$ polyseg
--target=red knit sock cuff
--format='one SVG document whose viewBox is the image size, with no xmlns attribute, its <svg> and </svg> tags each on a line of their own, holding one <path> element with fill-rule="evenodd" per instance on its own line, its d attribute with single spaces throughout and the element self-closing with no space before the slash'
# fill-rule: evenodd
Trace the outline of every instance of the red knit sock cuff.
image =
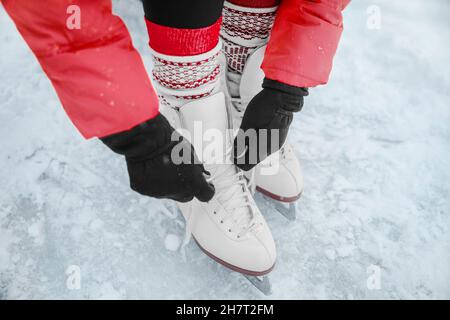
<svg viewBox="0 0 450 320">
<path fill-rule="evenodd" d="M 156 24 L 146 19 L 146 23 L 149 36 L 149 45 L 153 50 L 162 54 L 174 56 L 185 56 L 198 55 L 209 51 L 215 48 L 218 43 L 220 29 L 222 18 L 219 18 L 215 23 L 210 26 L 196 29 L 185 29 L 168 27 Z"/>
<path fill-rule="evenodd" d="M 226 0 L 229 2 L 233 4 L 238 5 L 243 7 L 260 8 L 266 8 L 273 7 L 279 5 L 280 1 L 281 0 Z"/>
</svg>

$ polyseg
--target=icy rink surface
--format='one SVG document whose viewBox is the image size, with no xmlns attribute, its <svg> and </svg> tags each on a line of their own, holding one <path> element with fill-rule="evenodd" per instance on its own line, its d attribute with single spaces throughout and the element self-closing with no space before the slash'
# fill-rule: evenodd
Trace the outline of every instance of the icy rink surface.
<svg viewBox="0 0 450 320">
<path fill-rule="evenodd" d="M 424 1 L 354 0 L 345 13 L 345 31 L 329 85 L 312 90 L 303 110 L 296 118 L 290 137 L 303 166 L 305 178 L 305 193 L 298 204 L 299 218 L 292 224 L 260 202 L 278 246 L 278 264 L 271 276 L 274 299 L 308 298 L 355 299 L 381 298 L 398 299 L 450 298 L 450 44 L 450 2 L 445 0 Z M 184 234 L 184 221 L 171 201 L 159 201 L 138 196 L 129 190 L 125 162 L 96 140 L 84 141 L 65 115 L 52 88 L 1 6 L 0 9 L 0 181 L 0 299 L 46 298 L 193 299 L 218 298 L 257 299 L 265 298 L 242 277 L 227 270 L 209 259 L 192 242 L 187 246 L 185 260 L 177 247 Z M 115 11 L 124 18 L 148 67 L 151 63 L 142 11 L 139 2 L 115 1 Z M 368 30 L 366 9 L 373 3 L 381 8 L 381 30 Z M 81 286 L 79 290 L 68 290 L 66 270 L 71 265 L 80 266 Z M 366 284 L 372 264 L 381 270 L 380 290 L 369 290 Z"/>
</svg>

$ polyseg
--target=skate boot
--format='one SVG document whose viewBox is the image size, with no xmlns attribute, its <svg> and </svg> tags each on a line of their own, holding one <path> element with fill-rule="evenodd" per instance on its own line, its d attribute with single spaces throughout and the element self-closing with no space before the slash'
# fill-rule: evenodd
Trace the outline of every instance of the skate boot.
<svg viewBox="0 0 450 320">
<path fill-rule="evenodd" d="M 243 173 L 238 170 L 231 161 L 232 151 L 232 135 L 229 129 L 224 93 L 220 92 L 209 97 L 190 102 L 179 110 L 182 126 L 187 132 L 186 136 L 190 139 L 203 162 L 206 170 L 212 175 L 209 181 L 215 186 L 216 194 L 210 202 L 205 204 L 195 200 L 187 204 L 180 203 L 180 207 L 188 223 L 188 229 L 193 235 L 198 244 L 208 255 L 231 269 L 247 275 L 260 276 L 269 273 L 273 268 L 275 261 L 275 246 L 270 232 L 265 221 L 257 207 L 249 190 Z M 197 140 L 203 140 L 201 136 L 193 136 L 196 131 L 201 131 L 207 136 L 216 137 L 209 143 Z"/>
<path fill-rule="evenodd" d="M 236 131 L 239 129 L 246 107 L 255 95 L 261 91 L 264 74 L 260 67 L 263 59 L 266 46 L 275 15 L 277 7 L 253 8 L 238 6 L 226 1 L 223 12 L 223 24 L 221 30 L 221 37 L 224 44 L 224 51 L 227 61 L 227 70 L 226 77 L 227 87 L 225 91 L 229 96 L 229 108 L 232 115 L 233 127 Z M 249 180 L 251 189 L 256 190 L 265 196 L 275 200 L 274 207 L 288 219 L 294 220 L 296 216 L 296 210 L 295 203 L 301 195 L 303 190 L 303 178 L 299 162 L 291 145 L 287 141 L 278 152 L 271 155 L 246 174 L 247 179 Z M 274 5 L 279 1 L 273 1 Z"/>
<path fill-rule="evenodd" d="M 252 196 L 243 173 L 232 162 L 232 142 L 233 136 L 221 83 L 223 69 L 219 62 L 222 46 L 220 40 L 214 48 L 203 54 L 178 56 L 163 54 L 153 50 L 154 63 L 153 76 L 160 101 L 160 110 L 177 130 L 181 132 L 193 145 L 199 158 L 210 175 L 208 180 L 215 186 L 215 194 L 212 200 L 206 203 L 195 200 L 187 203 L 177 203 L 186 221 L 186 231 L 188 238 L 192 235 L 198 245 L 208 256 L 230 269 L 244 275 L 260 290 L 267 295 L 270 291 L 270 284 L 266 275 L 274 268 L 276 257 L 276 248 L 271 233 Z"/>
</svg>

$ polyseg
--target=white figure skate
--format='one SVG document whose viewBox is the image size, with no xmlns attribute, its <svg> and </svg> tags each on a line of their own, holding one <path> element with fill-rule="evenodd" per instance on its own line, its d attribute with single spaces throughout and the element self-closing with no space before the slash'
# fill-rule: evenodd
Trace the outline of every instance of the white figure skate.
<svg viewBox="0 0 450 320">
<path fill-rule="evenodd" d="M 250 183 L 250 188 L 258 191 L 266 197 L 276 200 L 274 204 L 276 210 L 290 220 L 295 220 L 296 216 L 296 202 L 301 196 L 303 189 L 303 178 L 300 164 L 291 145 L 287 141 L 279 151 L 273 154 L 260 163 L 252 170 L 245 174 Z M 227 72 L 227 92 L 229 96 L 229 108 L 232 115 L 234 130 L 238 130 L 247 105 L 256 94 L 261 90 L 261 86 L 264 78 L 264 74 L 260 67 L 263 59 L 266 46 L 262 46 L 252 53 L 247 60 L 242 75 L 238 75 L 232 72 Z"/>
<path fill-rule="evenodd" d="M 223 91 L 225 76 L 225 70 L 220 63 L 222 45 L 220 41 L 214 49 L 203 54 L 192 56 L 168 56 L 154 51 L 154 65 L 153 74 L 160 101 L 160 111 L 172 125 L 192 143 L 199 158 L 210 175 L 209 180 L 214 186 L 216 191 L 212 200 L 207 203 L 201 202 L 195 199 L 187 203 L 177 203 L 186 221 L 186 240 L 192 235 L 199 246 L 206 254 L 223 265 L 244 275 L 265 294 L 270 293 L 270 283 L 266 275 L 273 269 L 276 258 L 276 249 L 271 233 L 252 196 L 243 173 L 232 163 L 232 132 Z"/>
<path fill-rule="evenodd" d="M 276 258 L 276 248 L 270 231 L 263 217 L 257 207 L 249 190 L 243 173 L 232 164 L 231 153 L 232 147 L 231 143 L 232 139 L 228 119 L 224 94 L 219 92 L 211 96 L 190 102 L 184 105 L 177 111 L 169 107 L 161 107 L 161 112 L 168 118 L 172 125 L 180 127 L 185 130 L 180 130 L 192 143 L 205 168 L 211 175 L 209 181 L 215 186 L 216 194 L 210 202 L 203 203 L 195 199 L 188 203 L 177 203 L 186 220 L 186 227 L 187 237 L 191 234 L 199 246 L 208 256 L 232 270 L 243 274 L 264 294 L 270 294 L 270 281 L 266 275 L 273 269 Z M 195 132 L 202 132 L 206 135 L 216 133 L 218 138 L 208 143 L 204 142 L 205 136 L 195 136 Z M 212 149 L 219 150 L 224 152 L 207 152 Z"/>
</svg>

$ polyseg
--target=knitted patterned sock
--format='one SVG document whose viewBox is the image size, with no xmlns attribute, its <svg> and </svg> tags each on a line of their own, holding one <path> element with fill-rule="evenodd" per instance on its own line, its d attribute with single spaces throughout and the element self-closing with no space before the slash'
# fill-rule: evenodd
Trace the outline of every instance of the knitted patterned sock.
<svg viewBox="0 0 450 320">
<path fill-rule="evenodd" d="M 189 101 L 205 97 L 218 91 L 220 86 L 219 81 L 220 68 L 218 57 L 222 45 L 219 40 L 219 34 L 221 18 L 215 23 L 208 27 L 196 29 L 181 29 L 162 26 L 146 20 L 154 62 L 153 75 L 156 90 L 160 99 L 160 103 L 168 105 L 174 108 L 179 108 Z"/>
<path fill-rule="evenodd" d="M 224 45 L 224 52 L 227 58 L 228 70 L 239 75 L 242 74 L 248 56 L 258 48 L 266 44 L 268 40 L 273 24 L 279 0 L 231 0 L 225 2 L 223 10 L 223 24 L 220 32 Z"/>
</svg>

